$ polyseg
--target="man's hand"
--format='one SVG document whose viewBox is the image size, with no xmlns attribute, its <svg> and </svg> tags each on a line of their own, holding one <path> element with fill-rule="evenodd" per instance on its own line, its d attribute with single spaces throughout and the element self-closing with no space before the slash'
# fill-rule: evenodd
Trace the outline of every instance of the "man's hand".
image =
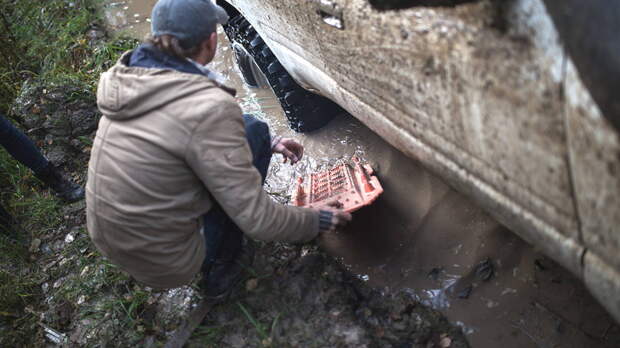
<svg viewBox="0 0 620 348">
<path fill-rule="evenodd" d="M 333 213 L 331 226 L 327 232 L 334 232 L 338 228 L 344 226 L 352 220 L 352 215 L 346 211 L 342 210 L 342 204 L 336 200 L 328 203 L 328 205 L 319 209 L 322 210 L 329 211 Z"/>
<path fill-rule="evenodd" d="M 297 163 L 302 158 L 304 150 L 303 146 L 294 140 L 290 138 L 275 137 L 272 142 L 272 151 L 275 153 L 281 153 L 284 157 L 284 164 L 288 160 L 290 160 L 290 163 L 293 164 Z"/>
</svg>

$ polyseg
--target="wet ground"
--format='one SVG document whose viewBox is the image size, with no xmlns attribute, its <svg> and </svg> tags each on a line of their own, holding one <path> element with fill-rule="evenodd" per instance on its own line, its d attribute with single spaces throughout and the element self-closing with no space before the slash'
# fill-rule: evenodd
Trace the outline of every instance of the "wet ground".
<svg viewBox="0 0 620 348">
<path fill-rule="evenodd" d="M 387 295 L 406 292 L 421 302 L 441 311 L 454 324 L 460 326 L 472 347 L 620 347 L 620 329 L 575 277 L 496 222 L 465 197 L 452 189 L 417 163 L 390 146 L 350 115 L 341 115 L 322 130 L 308 135 L 296 134 L 290 130 L 277 101 L 269 89 L 252 89 L 243 84 L 225 36 L 220 32 L 220 51 L 210 68 L 225 75 L 238 92 L 237 97 L 245 112 L 253 113 L 267 122 L 274 133 L 297 138 L 306 148 L 304 159 L 295 166 L 280 163 L 281 158 L 274 157 L 265 189 L 284 204 L 288 201 L 297 176 L 329 165 L 357 154 L 373 165 L 385 189 L 383 196 L 373 205 L 354 214 L 354 222 L 344 230 L 321 241 L 321 247 L 339 260 L 357 277 Z M 109 5 L 108 20 L 118 29 L 124 29 L 141 38 L 148 32 L 150 10 L 155 0 L 118 2 Z"/>
</svg>

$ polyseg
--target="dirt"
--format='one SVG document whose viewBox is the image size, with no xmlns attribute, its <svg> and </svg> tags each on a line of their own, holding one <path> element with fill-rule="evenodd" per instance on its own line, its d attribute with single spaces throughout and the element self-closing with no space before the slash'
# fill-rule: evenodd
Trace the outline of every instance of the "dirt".
<svg viewBox="0 0 620 348">
<path fill-rule="evenodd" d="M 204 323 L 203 330 L 218 329 L 219 342 L 229 347 L 258 347 L 268 345 L 276 347 L 442 347 L 441 342 L 449 340 L 452 347 L 468 347 L 467 341 L 459 328 L 449 324 L 443 316 L 423 305 L 406 292 L 386 296 L 343 268 L 340 264 L 314 246 L 297 247 L 275 244 L 262 246 L 255 263 L 256 277 L 250 277 L 245 283 L 245 289 L 228 303 L 209 313 Z M 200 333 L 191 339 L 189 346 L 201 346 Z M 254 316 L 255 324 L 247 318 Z"/>
<path fill-rule="evenodd" d="M 76 85 L 71 81 L 50 83 L 36 79 L 32 79 L 24 83 L 20 94 L 14 103 L 13 112 L 27 130 L 28 135 L 36 141 L 42 148 L 47 158 L 55 164 L 61 166 L 68 166 L 74 169 L 83 167 L 83 162 L 75 160 L 84 160 L 89 154 L 90 139 L 94 136 L 100 116 L 98 110 L 93 106 L 95 102 L 93 96 L 86 92 L 87 87 Z"/>
</svg>

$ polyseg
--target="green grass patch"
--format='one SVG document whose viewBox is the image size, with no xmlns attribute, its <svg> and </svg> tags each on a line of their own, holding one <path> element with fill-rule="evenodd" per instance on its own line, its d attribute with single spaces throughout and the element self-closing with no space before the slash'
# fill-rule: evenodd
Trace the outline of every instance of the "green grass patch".
<svg viewBox="0 0 620 348">
<path fill-rule="evenodd" d="M 58 201 L 47 193 L 34 190 L 32 186 L 37 186 L 36 181 L 25 167 L 19 164 L 4 151 L 0 151 L 0 186 L 1 190 L 0 199 L 6 210 L 11 213 L 19 225 L 12 227 L 10 231 L 1 231 L 0 236 L 0 323 L 4 329 L 0 338 L 0 346 L 19 346 L 28 344 L 32 338 L 31 332 L 37 329 L 37 318 L 30 309 L 37 307 L 42 296 L 40 284 L 44 275 L 39 272 L 38 265 L 30 260 L 29 243 L 31 232 L 34 238 L 55 227 L 60 221 Z"/>
<path fill-rule="evenodd" d="M 4 149 L 0 148 L 0 202 L 19 224 L 9 231 L 0 231 L 0 347 L 34 346 L 41 342 L 40 318 L 37 312 L 44 311 L 50 303 L 77 303 L 80 299 L 94 297 L 102 289 L 113 289 L 113 297 L 96 308 L 86 305 L 80 309 L 79 319 L 95 316 L 104 316 L 107 310 L 113 310 L 121 318 L 120 329 L 138 326 L 145 295 L 137 290 L 121 290 L 114 288 L 120 283 L 128 283 L 127 276 L 96 254 L 83 228 L 72 243 L 59 253 L 46 255 L 38 250 L 30 251 L 31 240 L 65 238 L 57 233 L 63 224 L 63 204 L 35 178 L 31 171 L 11 158 Z M 101 3 L 94 0 L 56 0 L 40 1 L 0 0 L 0 113 L 15 119 L 11 111 L 28 80 L 49 89 L 57 88 L 64 91 L 62 105 L 83 102 L 95 105 L 95 91 L 100 74 L 114 64 L 122 52 L 136 46 L 137 40 L 119 37 L 93 39 L 93 31 L 103 27 L 100 9 Z M 54 299 L 46 302 L 41 285 L 47 284 Z M 54 261 L 64 264 L 44 269 L 44 265 Z M 54 282 L 64 277 L 65 281 L 57 288 L 53 287 Z M 80 141 L 85 144 L 91 144 L 89 137 L 81 137 Z M 77 168 L 85 171 L 87 162 Z M 75 87 L 68 90 L 65 86 Z"/>
<path fill-rule="evenodd" d="M 25 79 L 35 76 L 50 81 L 61 79 L 72 79 L 86 84 L 90 87 L 84 91 L 92 97 L 99 74 L 113 64 L 120 53 L 135 46 L 136 40 L 124 38 L 114 38 L 94 41 L 89 37 L 89 33 L 102 27 L 100 3 L 93 0 L 80 0 L 66 1 L 62 0 L 36 1 L 0 0 L 0 39 L 3 43 L 0 49 L 0 112 L 7 114 Z"/>
</svg>

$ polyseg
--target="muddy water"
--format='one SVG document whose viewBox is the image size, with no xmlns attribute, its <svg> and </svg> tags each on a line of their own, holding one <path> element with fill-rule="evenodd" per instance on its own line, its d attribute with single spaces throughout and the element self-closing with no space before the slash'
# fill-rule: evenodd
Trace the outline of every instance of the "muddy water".
<svg viewBox="0 0 620 348">
<path fill-rule="evenodd" d="M 354 220 L 346 229 L 319 241 L 326 250 L 340 259 L 353 272 L 373 286 L 383 289 L 386 293 L 405 290 L 421 301 L 445 313 L 452 322 L 462 327 L 473 347 L 620 347 L 620 329 L 575 277 L 544 256 L 492 219 L 470 201 L 424 169 L 420 164 L 406 157 L 390 146 L 350 115 L 341 115 L 325 128 L 310 135 L 299 135 L 289 129 L 281 108 L 270 89 L 249 89 L 243 82 L 224 34 L 220 31 L 220 51 L 209 67 L 227 77 L 230 84 L 239 90 L 237 97 L 245 112 L 252 113 L 269 124 L 273 133 L 297 138 L 307 149 L 303 160 L 295 166 L 280 163 L 282 157 L 274 156 L 265 188 L 280 202 L 288 202 L 296 176 L 327 166 L 356 154 L 369 161 L 377 171 L 386 191 L 376 203 L 354 214 Z M 150 30 L 149 16 L 154 0 L 132 1 L 108 3 L 107 20 L 113 28 L 142 39 Z"/>
</svg>

